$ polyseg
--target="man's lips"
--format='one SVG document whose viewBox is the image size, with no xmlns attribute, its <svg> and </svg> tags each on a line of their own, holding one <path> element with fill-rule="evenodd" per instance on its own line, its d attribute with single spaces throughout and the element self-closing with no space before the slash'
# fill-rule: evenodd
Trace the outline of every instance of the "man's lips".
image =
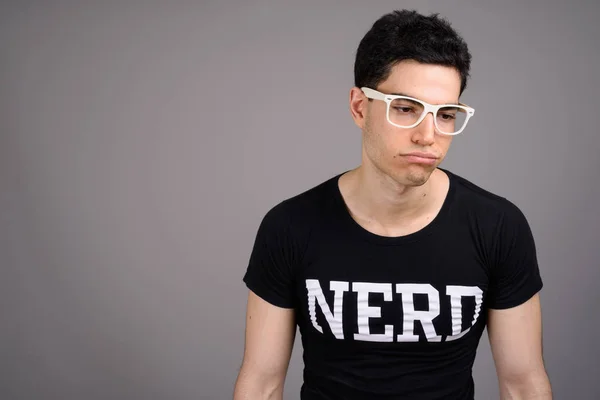
<svg viewBox="0 0 600 400">
<path fill-rule="evenodd" d="M 440 158 L 434 155 L 434 154 L 423 152 L 413 152 L 411 153 L 406 154 L 403 156 L 409 156 L 423 158 L 432 159 L 436 159 Z"/>
<path fill-rule="evenodd" d="M 413 163 L 430 164 L 434 164 L 440 158 L 431 153 L 419 152 L 413 152 L 401 155 L 409 162 Z"/>
</svg>

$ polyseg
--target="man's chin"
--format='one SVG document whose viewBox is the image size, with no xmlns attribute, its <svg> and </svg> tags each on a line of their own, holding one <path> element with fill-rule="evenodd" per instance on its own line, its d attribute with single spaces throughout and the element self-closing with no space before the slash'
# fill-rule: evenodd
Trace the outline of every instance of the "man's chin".
<svg viewBox="0 0 600 400">
<path fill-rule="evenodd" d="M 414 186 L 421 186 L 425 184 L 429 179 L 435 169 L 435 166 L 430 168 L 425 168 L 417 170 L 412 169 L 407 171 L 405 175 L 404 174 L 404 179 L 409 185 Z"/>
</svg>

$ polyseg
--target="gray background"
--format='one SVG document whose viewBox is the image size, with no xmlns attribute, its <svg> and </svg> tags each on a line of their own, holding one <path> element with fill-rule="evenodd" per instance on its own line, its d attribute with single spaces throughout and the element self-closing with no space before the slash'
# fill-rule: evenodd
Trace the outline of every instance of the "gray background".
<svg viewBox="0 0 600 400">
<path fill-rule="evenodd" d="M 594 1 L 339 1 L 236 1 L 184 2 L 2 2 L 0 13 L 0 399 L 228 399 L 242 358 L 246 290 L 241 280 L 259 222 L 272 205 L 360 163 L 360 133 L 351 121 L 347 101 L 352 81 L 353 56 L 360 39 L 379 15 L 403 7 L 445 14 L 467 41 L 473 53 L 472 78 L 463 100 L 478 110 L 466 132 L 455 140 L 443 166 L 517 203 L 528 217 L 536 238 L 545 288 L 542 293 L 545 359 L 557 399 L 599 399 L 598 305 L 600 132 L 598 123 L 600 6 Z M 486 336 L 483 336 L 474 371 L 477 399 L 497 399 L 497 382 Z M 297 341 L 286 384 L 286 399 L 297 398 L 301 381 L 301 347 Z"/>
</svg>

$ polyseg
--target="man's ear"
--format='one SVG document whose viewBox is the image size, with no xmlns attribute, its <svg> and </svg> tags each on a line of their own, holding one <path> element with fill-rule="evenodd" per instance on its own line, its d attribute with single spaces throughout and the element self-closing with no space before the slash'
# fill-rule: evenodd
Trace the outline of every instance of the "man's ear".
<svg viewBox="0 0 600 400">
<path fill-rule="evenodd" d="M 363 129 L 364 127 L 367 110 L 369 102 L 367 101 L 369 100 L 364 94 L 361 89 L 357 87 L 353 87 L 350 91 L 349 96 L 349 101 L 350 111 L 353 119 L 355 123 L 359 128 Z"/>
</svg>

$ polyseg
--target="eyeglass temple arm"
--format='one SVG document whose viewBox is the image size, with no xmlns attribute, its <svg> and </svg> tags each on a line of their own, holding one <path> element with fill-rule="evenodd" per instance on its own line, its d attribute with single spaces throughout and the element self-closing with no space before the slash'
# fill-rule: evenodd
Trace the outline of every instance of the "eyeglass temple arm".
<svg viewBox="0 0 600 400">
<path fill-rule="evenodd" d="M 366 87 L 362 87 L 361 89 L 365 95 L 369 98 L 381 100 L 385 100 L 385 95 L 373 89 Z"/>
</svg>

